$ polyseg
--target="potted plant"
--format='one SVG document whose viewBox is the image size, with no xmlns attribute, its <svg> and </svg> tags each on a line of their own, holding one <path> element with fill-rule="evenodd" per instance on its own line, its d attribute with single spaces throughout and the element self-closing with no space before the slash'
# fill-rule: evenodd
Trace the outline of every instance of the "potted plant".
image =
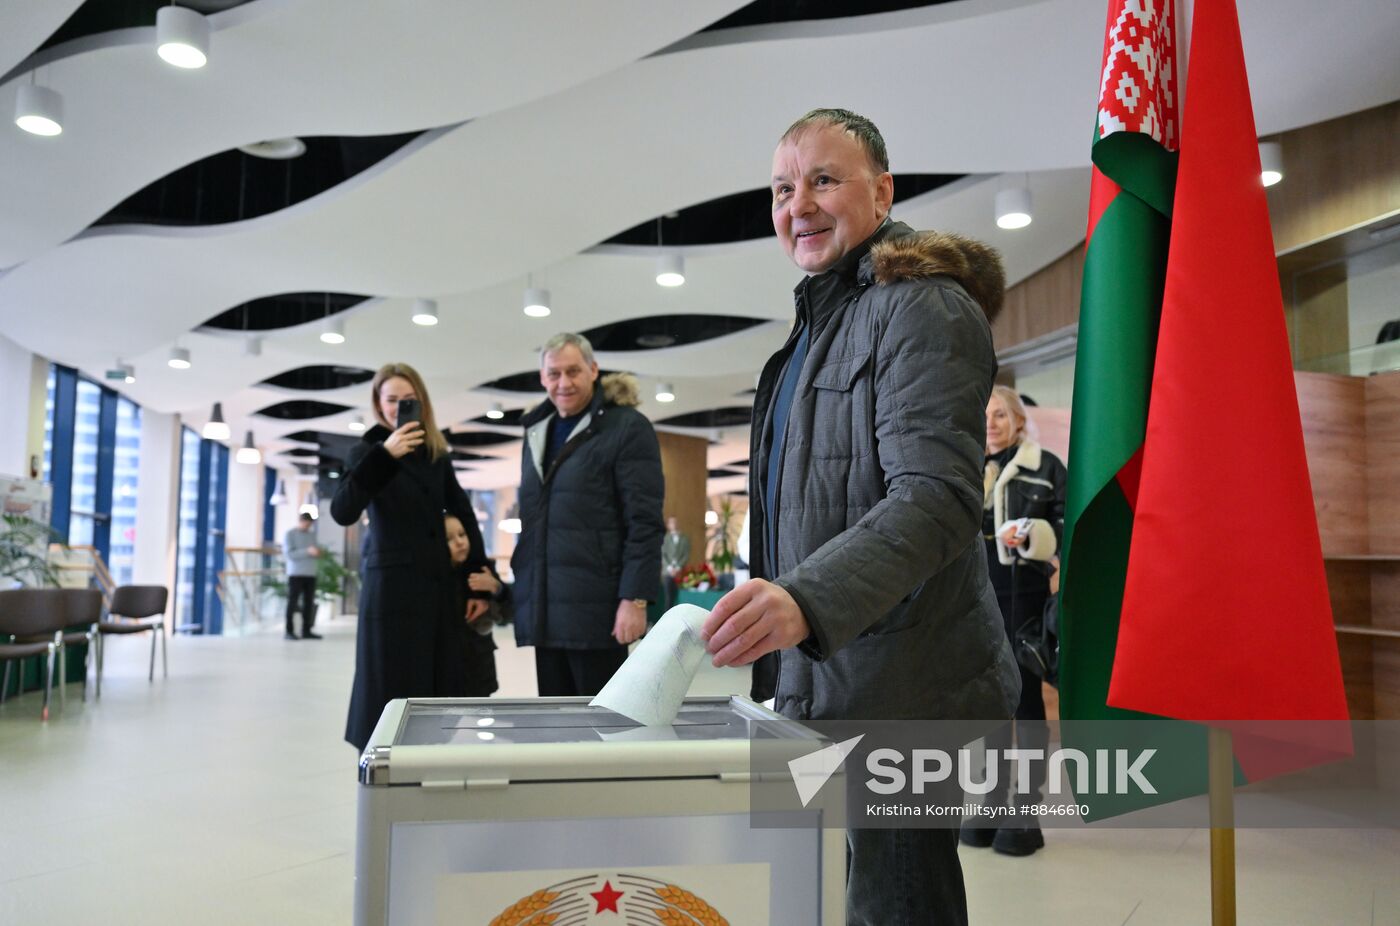
<svg viewBox="0 0 1400 926">
<path fill-rule="evenodd" d="M 0 588 L 22 586 L 58 586 L 57 573 L 47 560 L 47 547 L 57 536 L 50 526 L 21 515 L 5 514 L 0 529 Z"/>
<path fill-rule="evenodd" d="M 709 560 L 717 574 L 731 573 L 735 559 L 732 536 L 732 524 L 735 512 L 731 500 L 726 496 L 721 501 L 716 512 L 718 519 L 709 539 L 712 552 Z"/>
</svg>

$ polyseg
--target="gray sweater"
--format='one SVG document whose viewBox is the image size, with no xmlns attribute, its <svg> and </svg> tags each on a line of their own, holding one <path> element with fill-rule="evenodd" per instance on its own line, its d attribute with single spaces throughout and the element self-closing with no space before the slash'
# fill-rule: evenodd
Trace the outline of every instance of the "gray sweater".
<svg viewBox="0 0 1400 926">
<path fill-rule="evenodd" d="M 314 530 L 302 530 L 294 527 L 287 532 L 284 539 L 283 550 L 285 556 L 288 576 L 313 577 L 317 574 L 317 558 L 309 553 L 309 549 L 317 543 Z"/>
</svg>

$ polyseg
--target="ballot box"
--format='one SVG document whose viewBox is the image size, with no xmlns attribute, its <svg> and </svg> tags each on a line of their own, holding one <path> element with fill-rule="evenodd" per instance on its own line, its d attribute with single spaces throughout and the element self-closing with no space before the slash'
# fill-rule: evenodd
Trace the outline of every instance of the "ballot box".
<svg viewBox="0 0 1400 926">
<path fill-rule="evenodd" d="M 845 830 L 836 824 L 845 786 L 838 780 L 778 826 L 754 822 L 755 784 L 750 748 L 756 740 L 801 756 L 828 746 L 819 735 L 742 697 L 688 697 L 672 725 L 646 728 L 580 698 L 395 700 L 387 706 L 362 757 L 360 768 L 354 922 L 359 926 L 584 926 L 594 923 L 755 926 L 833 926 L 844 923 Z"/>
</svg>

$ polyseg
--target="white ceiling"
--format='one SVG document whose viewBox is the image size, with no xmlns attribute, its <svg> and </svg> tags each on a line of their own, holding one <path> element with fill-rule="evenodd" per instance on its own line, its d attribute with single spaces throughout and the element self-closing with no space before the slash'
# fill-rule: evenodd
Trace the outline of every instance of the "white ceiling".
<svg viewBox="0 0 1400 926">
<path fill-rule="evenodd" d="M 90 37 L 22 61 L 78 4 L 41 0 L 0 5 L 0 68 L 19 66 L 0 90 L 0 108 L 8 113 L 30 66 L 65 97 L 65 133 L 45 140 L 0 125 L 0 322 L 5 335 L 38 353 L 98 376 L 119 358 L 137 365 L 138 382 L 124 390 L 141 404 L 200 423 L 219 399 L 237 437 L 250 427 L 268 450 L 283 448 L 282 435 L 307 428 L 343 432 L 354 411 L 306 422 L 270 421 L 250 413 L 292 395 L 365 408 L 367 387 L 298 394 L 253 383 L 304 364 L 410 362 L 425 373 L 442 423 L 473 418 L 498 399 L 515 408 L 531 400 L 477 391 L 478 384 L 534 367 L 536 346 L 551 333 L 666 312 L 734 314 L 774 320 L 745 332 L 690 347 L 600 356 L 603 365 L 637 371 L 649 398 L 658 379 L 676 384 L 676 403 L 643 405 L 654 417 L 737 403 L 787 329 L 797 274 L 770 239 L 686 250 L 688 284 L 668 291 L 652 283 L 654 249 L 594 245 L 658 214 L 766 184 L 772 144 L 791 119 L 817 105 L 844 105 L 871 116 L 885 133 L 896 173 L 968 173 L 967 179 L 896 206 L 897 219 L 982 237 L 1003 250 L 1013 283 L 1063 254 L 1083 238 L 1088 160 L 1105 0 L 973 0 L 879 16 L 748 28 L 687 38 L 743 0 L 617 0 L 608 4 L 442 0 L 258 0 L 214 16 L 209 67 L 179 73 L 154 56 L 152 27 Z M 1260 135 L 1400 99 L 1400 4 L 1358 0 L 1240 0 L 1241 19 Z M 252 141 L 290 135 L 383 134 L 432 128 L 388 159 L 315 198 L 258 219 L 203 228 L 87 225 L 138 189 L 191 161 Z M 261 357 L 244 357 L 241 336 L 193 327 L 239 302 L 276 293 L 326 290 L 382 296 L 345 313 L 347 344 L 324 345 L 314 324 L 268 333 Z M 1037 215 L 1029 229 L 1006 233 L 992 224 L 992 200 L 1006 172 L 1029 174 Z M 502 458 L 462 475 L 471 487 L 509 485 L 518 479 L 518 443 L 481 451 Z M 519 312 L 527 272 L 553 291 L 554 316 L 532 321 Z M 442 324 L 425 330 L 408 322 L 408 303 L 417 295 L 439 299 Z M 747 455 L 743 428 L 719 436 L 712 464 Z M 192 350 L 195 369 L 179 374 L 163 362 L 175 342 Z"/>
</svg>

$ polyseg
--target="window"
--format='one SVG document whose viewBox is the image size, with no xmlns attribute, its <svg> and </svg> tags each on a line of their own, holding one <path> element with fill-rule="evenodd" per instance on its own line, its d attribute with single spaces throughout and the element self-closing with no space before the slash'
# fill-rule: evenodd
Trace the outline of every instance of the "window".
<svg viewBox="0 0 1400 926">
<path fill-rule="evenodd" d="M 136 513 L 139 479 L 138 453 L 140 449 L 141 415 L 140 407 L 124 397 L 118 397 L 116 405 L 115 438 L 109 548 L 107 563 L 117 585 L 132 584 L 136 535 Z"/>
<path fill-rule="evenodd" d="M 186 427 L 182 432 L 178 529 L 177 538 L 176 624 L 178 631 L 218 635 L 222 630 L 222 607 L 217 592 L 218 573 L 223 569 L 224 539 L 229 451 L 221 444 L 205 439 Z"/>
</svg>

